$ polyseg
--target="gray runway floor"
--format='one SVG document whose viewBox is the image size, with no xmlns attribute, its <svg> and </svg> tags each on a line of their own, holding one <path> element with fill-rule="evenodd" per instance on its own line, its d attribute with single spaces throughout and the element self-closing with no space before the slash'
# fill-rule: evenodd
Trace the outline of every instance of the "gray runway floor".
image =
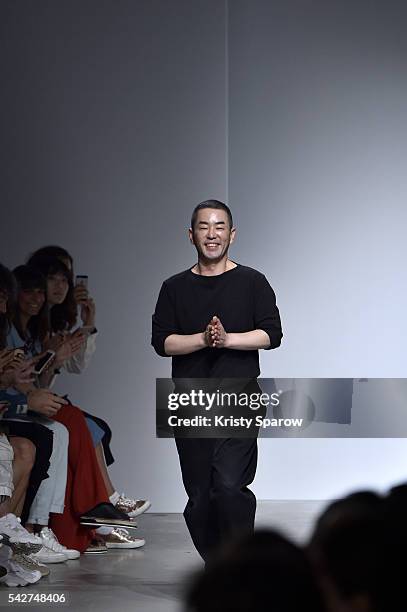
<svg viewBox="0 0 407 612">
<path fill-rule="evenodd" d="M 112 612 L 182 612 L 182 593 L 186 578 L 203 564 L 192 545 L 181 514 L 167 514 L 147 513 L 139 518 L 139 528 L 135 533 L 145 538 L 147 542 L 144 548 L 133 550 L 113 550 L 101 555 L 82 555 L 80 560 L 51 565 L 51 575 L 32 588 L 9 589 L 2 587 L 0 591 L 0 609 L 14 609 L 7 602 L 8 593 L 65 593 L 68 597 L 68 604 L 52 604 L 39 606 L 31 604 L 15 607 L 16 611 L 26 609 L 32 612 L 54 610 L 81 612 L 85 611 Z M 298 541 L 305 540 L 315 518 L 327 502 L 315 501 L 275 501 L 258 503 L 257 526 L 277 528 Z"/>
</svg>

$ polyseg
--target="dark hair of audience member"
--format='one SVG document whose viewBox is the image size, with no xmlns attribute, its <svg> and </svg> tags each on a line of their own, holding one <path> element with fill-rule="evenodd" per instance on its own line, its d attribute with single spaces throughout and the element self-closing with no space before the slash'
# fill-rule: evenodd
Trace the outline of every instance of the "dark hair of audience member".
<svg viewBox="0 0 407 612">
<path fill-rule="evenodd" d="M 392 487 L 385 499 L 386 509 L 387 513 L 394 518 L 396 517 L 405 519 L 407 515 L 407 484 L 402 484 Z"/>
<path fill-rule="evenodd" d="M 27 265 L 37 266 L 37 263 L 44 258 L 55 257 L 61 260 L 68 260 L 70 263 L 70 268 L 73 269 L 73 258 L 67 250 L 62 247 L 55 245 L 48 245 L 41 248 L 32 253 L 29 257 L 27 261 Z"/>
<path fill-rule="evenodd" d="M 34 342 L 38 341 L 42 343 L 45 339 L 50 331 L 49 318 L 49 310 L 46 301 L 46 279 L 38 270 L 30 266 L 22 265 L 13 270 L 14 275 L 17 282 L 17 292 L 26 291 L 39 290 L 44 292 L 45 301 L 40 311 L 37 315 L 31 317 L 27 326 L 30 335 L 30 339 L 26 337 L 22 329 L 19 306 L 19 299 L 18 295 L 13 315 L 13 323 L 22 339 Z"/>
<path fill-rule="evenodd" d="M 402 551 L 403 555 L 407 547 L 407 523 L 406 519 L 407 515 L 407 484 L 402 484 L 392 488 L 384 500 L 385 518 L 391 530 L 390 538 L 398 548 L 398 551 Z M 400 563 L 400 569 L 404 574 L 404 563 Z M 404 584 L 404 576 L 400 581 Z M 397 550 L 395 554 L 397 556 Z"/>
<path fill-rule="evenodd" d="M 341 605 L 347 605 L 349 610 L 359 610 L 365 612 L 387 612 L 398 609 L 393 606 L 397 600 L 397 589 L 393 588 L 393 574 L 392 567 L 394 544 L 391 537 L 391 526 L 386 518 L 384 500 L 380 495 L 369 491 L 362 491 L 332 503 L 319 518 L 309 545 L 310 556 L 320 577 L 332 609 L 342 609 Z"/>
<path fill-rule="evenodd" d="M 12 272 L 0 263 L 0 291 L 7 300 L 7 308 L 6 313 L 0 313 L 0 349 L 4 348 L 6 344 L 6 339 L 10 326 L 11 315 L 16 293 L 16 283 Z"/>
<path fill-rule="evenodd" d="M 321 594 L 307 557 L 303 550 L 276 532 L 263 530 L 243 538 L 229 545 L 205 570 L 196 575 L 189 587 L 186 597 L 186 611 L 191 612 L 299 612 L 304 611 L 321 612 L 325 610 Z"/>
<path fill-rule="evenodd" d="M 77 318 L 77 306 L 74 297 L 74 290 L 71 272 L 61 260 L 54 256 L 36 257 L 35 268 L 43 274 L 45 278 L 50 276 L 59 274 L 64 276 L 68 282 L 69 290 L 63 303 L 54 305 L 50 308 L 50 323 L 52 332 L 70 330 L 75 325 Z"/>
</svg>

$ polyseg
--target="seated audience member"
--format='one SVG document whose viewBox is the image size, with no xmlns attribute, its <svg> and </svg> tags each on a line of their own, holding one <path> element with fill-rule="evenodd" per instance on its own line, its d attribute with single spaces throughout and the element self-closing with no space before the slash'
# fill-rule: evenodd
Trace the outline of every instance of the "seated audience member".
<svg viewBox="0 0 407 612">
<path fill-rule="evenodd" d="M 400 553 L 405 551 L 393 526 L 397 524 L 395 511 L 397 504 L 393 498 L 394 505 L 391 509 L 386 500 L 374 492 L 367 491 L 352 494 L 329 505 L 317 521 L 309 546 L 310 557 L 319 576 L 330 612 L 392 612 L 404 610 L 406 606 L 398 567 Z"/>
<path fill-rule="evenodd" d="M 68 432 L 63 425 L 52 421 L 46 423 L 45 412 L 57 399 L 54 394 L 33 388 L 29 399 L 16 389 L 21 388 L 31 388 L 34 378 L 25 379 L 17 375 L 13 381 L 13 369 L 8 368 L 3 375 L 3 386 L 7 386 L 7 390 L 2 392 L 1 397 L 7 400 L 9 405 L 3 419 L 15 452 L 15 461 L 14 478 L 21 477 L 23 467 L 27 473 L 30 468 L 30 454 L 26 444 L 34 443 L 37 449 L 34 466 L 31 470 L 30 482 L 25 500 L 21 493 L 21 486 L 16 486 L 13 496 L 19 495 L 19 506 L 11 509 L 18 515 L 24 504 L 24 509 L 22 514 L 24 521 L 30 513 L 29 520 L 44 527 L 40 534 L 43 545 L 34 558 L 40 562 L 52 563 L 65 561 L 69 555 L 78 555 L 77 551 L 64 553 L 52 551 L 45 541 L 47 533 L 45 529 L 51 512 L 62 512 L 64 507 L 67 465 Z M 30 292 L 30 288 L 26 287 L 27 291 L 19 291 L 19 298 L 25 305 L 22 311 L 17 302 L 11 312 L 17 326 L 27 325 L 33 312 L 40 311 L 37 291 Z M 24 354 L 24 340 L 19 336 L 15 327 L 8 321 L 6 341 L 11 352 L 19 351 Z M 46 321 L 47 314 L 42 312 L 37 321 L 34 316 L 34 328 L 38 322 L 38 330 Z M 33 356 L 33 351 L 27 349 L 26 354 Z M 22 453 L 24 461 L 16 461 Z M 27 403 L 32 414 L 27 415 Z M 4 383 L 4 376 L 8 382 Z"/>
<path fill-rule="evenodd" d="M 68 550 L 62 550 L 63 554 L 77 556 L 77 551 L 83 552 L 91 539 L 91 533 L 80 524 L 91 526 L 107 525 L 118 526 L 133 526 L 127 516 L 116 509 L 108 501 L 107 493 L 99 470 L 90 435 L 81 411 L 47 389 L 39 389 L 32 383 L 28 385 L 20 385 L 17 390 L 27 396 L 27 403 L 30 417 L 34 418 L 33 410 L 41 413 L 40 422 L 48 427 L 58 423 L 63 424 L 69 433 L 67 476 L 65 495 L 65 506 L 60 513 L 53 512 L 50 518 L 50 525 L 55 533 L 48 529 L 41 530 L 40 534 L 47 542 L 48 547 L 60 548 L 55 535 Z M 41 354 L 41 344 L 49 332 L 48 317 L 43 316 L 47 308 L 45 303 L 46 283 L 44 277 L 37 271 L 27 266 L 21 266 L 14 271 L 19 286 L 14 323 L 7 337 L 8 347 L 15 348 L 23 344 L 30 357 Z M 32 396 L 38 400 L 39 406 L 32 405 Z M 43 376 L 38 377 L 40 385 Z"/>
<path fill-rule="evenodd" d="M 6 537 L 12 537 L 12 547 L 15 554 L 21 553 L 21 541 L 30 542 L 31 552 L 44 551 L 41 539 L 31 536 L 20 524 L 17 518 L 20 514 L 24 503 L 29 506 L 35 497 L 42 480 L 48 477 L 47 471 L 53 446 L 53 437 L 51 432 L 41 425 L 24 421 L 24 417 L 20 415 L 17 420 L 4 420 L 3 416 L 11 404 L 3 401 L 5 395 L 4 390 L 13 385 L 31 382 L 33 366 L 13 350 L 3 348 L 10 328 L 10 304 L 13 299 L 15 291 L 15 281 L 9 270 L 0 264 L 0 404 L 1 414 L 0 428 L 3 433 L 8 435 L 11 442 L 12 454 L 12 492 L 0 506 L 0 533 L 5 541 Z M 24 565 L 35 571 L 40 570 L 42 574 L 49 572 L 35 560 L 19 559 Z M 3 436 L 3 450 L 7 455 L 7 448 L 11 443 Z M 1 456 L 4 461 L 8 458 Z M 25 552 L 27 547 L 24 543 Z"/>
<path fill-rule="evenodd" d="M 37 582 L 44 575 L 49 575 L 49 570 L 31 559 L 29 554 L 39 550 L 42 544 L 40 540 L 26 532 L 14 515 L 10 513 L 10 507 L 9 502 L 14 489 L 13 480 L 13 449 L 5 435 L 0 433 L 0 556 L 0 583 L 10 587 L 23 586 Z"/>
<path fill-rule="evenodd" d="M 38 487 L 42 479 L 46 477 L 46 471 L 38 479 L 38 472 L 32 479 L 32 473 L 36 460 L 36 446 L 29 438 L 33 436 L 33 432 L 24 432 L 22 427 L 18 432 L 23 435 L 18 436 L 10 434 L 9 422 L 0 421 L 0 432 L 5 435 L 7 434 L 11 445 L 13 449 L 13 492 L 10 498 L 7 502 L 8 512 L 12 513 L 19 517 L 22 511 L 24 503 L 27 498 L 27 492 L 30 486 L 32 490 L 34 482 Z M 6 404 L 0 400 L 0 409 L 4 411 L 8 408 L 8 404 Z M 40 443 L 40 436 L 36 441 Z M 29 435 L 27 439 L 24 435 Z"/>
<path fill-rule="evenodd" d="M 87 289 L 82 285 L 73 286 L 73 263 L 69 254 L 63 248 L 50 246 L 41 248 L 29 257 L 27 264 L 36 268 L 47 278 L 47 300 L 50 311 L 51 338 L 46 342 L 49 348 L 59 348 L 64 343 L 66 353 L 61 368 L 70 373 L 80 374 L 86 369 L 96 348 L 96 339 L 98 334 L 95 324 L 95 303 L 88 295 Z M 95 446 L 102 473 L 106 470 L 105 455 L 109 466 L 114 460 L 110 448 L 111 431 L 106 422 L 99 418 L 84 412 Z M 77 311 L 80 307 L 81 321 L 82 325 L 77 327 Z M 75 345 L 80 347 L 76 352 L 68 350 Z M 99 447 L 103 445 L 102 454 Z"/>
<path fill-rule="evenodd" d="M 87 366 L 96 348 L 95 305 L 94 300 L 89 296 L 87 288 L 81 284 L 73 285 L 73 261 L 68 252 L 60 247 L 50 246 L 38 250 L 30 257 L 29 262 L 42 272 L 47 279 L 47 300 L 50 311 L 52 337 L 47 344 L 49 348 L 62 348 L 68 344 L 66 358 L 61 367 L 71 373 L 80 374 Z M 111 502 L 119 509 L 133 518 L 145 512 L 151 505 L 150 501 L 130 498 L 117 492 L 110 479 L 107 468 L 114 460 L 110 449 L 111 431 L 106 422 L 99 417 L 84 412 L 93 439 L 101 473 Z M 102 528 L 98 531 L 102 533 L 108 547 L 135 548 L 144 545 L 146 540 L 132 537 L 123 529 L 111 531 L 108 535 L 106 528 Z M 81 348 L 73 355 L 69 355 L 69 345 L 82 343 Z M 79 306 L 82 325 L 73 331 L 76 321 Z M 101 547 L 100 543 L 94 551 L 99 552 Z M 91 548 L 87 552 L 94 552 Z"/>
<path fill-rule="evenodd" d="M 14 420 L 9 418 L 0 422 L 0 429 L 9 436 L 14 452 L 14 491 L 8 503 L 9 511 L 25 520 L 24 508 L 30 508 L 42 481 L 48 477 L 48 471 L 53 445 L 53 435 L 51 431 L 39 424 L 31 422 L 25 422 L 23 417 L 20 416 Z M 24 360 L 15 357 L 15 351 L 8 349 L 2 349 L 0 353 L 0 419 L 10 406 L 9 402 L 3 400 L 8 396 L 4 391 L 15 384 L 31 382 L 33 366 L 30 362 L 27 367 Z"/>
<path fill-rule="evenodd" d="M 74 342 L 85 336 L 85 341 L 79 351 L 64 362 L 63 366 L 68 372 L 79 374 L 84 371 L 96 349 L 97 331 L 95 325 L 95 302 L 89 295 L 87 287 L 80 283 L 73 285 L 73 258 L 66 250 L 58 246 L 47 246 L 39 249 L 30 256 L 27 263 L 36 267 L 47 277 L 47 298 L 51 314 L 51 326 L 53 334 L 69 334 L 70 339 Z M 131 517 L 135 517 L 146 511 L 151 505 L 149 500 L 133 499 L 119 494 L 114 487 L 110 479 L 107 468 L 114 460 L 110 449 L 111 431 L 107 423 L 100 418 L 85 412 L 86 418 L 95 443 L 95 448 L 101 471 L 111 502 L 119 509 L 125 512 Z M 82 325 L 71 333 L 77 323 L 77 307 L 79 307 Z M 68 276 L 65 270 L 55 265 L 55 257 L 68 269 Z M 100 427 L 104 433 L 100 440 Z"/>
<path fill-rule="evenodd" d="M 323 601 L 309 562 L 303 550 L 278 533 L 264 530 L 255 532 L 229 544 L 211 564 L 207 564 L 206 569 L 197 575 L 188 589 L 186 600 L 186 611 L 191 612 L 299 612 L 304 611 L 325 612 Z"/>
</svg>

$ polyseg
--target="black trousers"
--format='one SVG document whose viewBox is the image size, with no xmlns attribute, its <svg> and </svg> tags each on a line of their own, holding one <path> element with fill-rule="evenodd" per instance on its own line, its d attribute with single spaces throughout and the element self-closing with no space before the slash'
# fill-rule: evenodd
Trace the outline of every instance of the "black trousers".
<svg viewBox="0 0 407 612">
<path fill-rule="evenodd" d="M 184 517 L 194 545 L 206 563 L 223 543 L 234 536 L 252 532 L 254 528 L 256 505 L 256 497 L 248 488 L 254 479 L 257 465 L 257 438 L 202 439 L 176 438 L 176 444 L 180 460 L 183 482 L 189 499 L 184 511 Z"/>
</svg>

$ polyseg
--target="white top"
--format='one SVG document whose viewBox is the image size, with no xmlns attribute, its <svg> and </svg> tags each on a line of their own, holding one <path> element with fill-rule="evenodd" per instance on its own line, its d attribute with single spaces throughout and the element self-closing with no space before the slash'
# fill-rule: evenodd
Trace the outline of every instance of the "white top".
<svg viewBox="0 0 407 612">
<path fill-rule="evenodd" d="M 86 341 L 82 346 L 80 351 L 64 362 L 62 367 L 69 373 L 81 374 L 88 366 L 93 355 L 96 349 L 96 339 L 98 332 L 96 332 L 88 335 Z M 84 326 L 80 329 L 86 331 L 92 328 Z"/>
</svg>

